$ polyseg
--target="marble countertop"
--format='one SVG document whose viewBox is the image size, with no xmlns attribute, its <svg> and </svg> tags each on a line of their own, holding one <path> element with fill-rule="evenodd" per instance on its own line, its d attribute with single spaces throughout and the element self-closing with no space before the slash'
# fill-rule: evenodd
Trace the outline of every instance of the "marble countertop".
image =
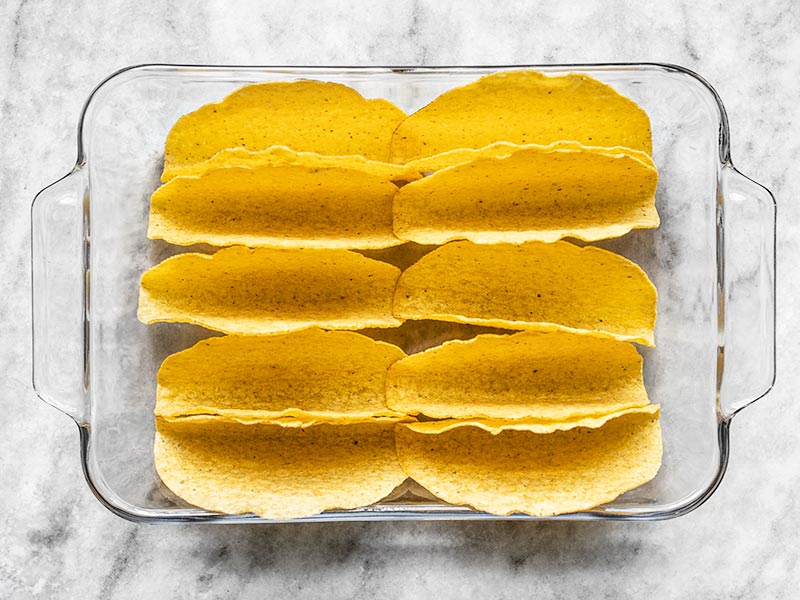
<svg viewBox="0 0 800 600">
<path fill-rule="evenodd" d="M 0 598 L 231 598 L 308 596 L 313 597 L 520 597 L 791 598 L 800 590 L 800 441 L 800 404 L 792 391 L 799 386 L 800 312 L 793 303 L 800 293 L 800 182 L 795 165 L 800 153 L 800 4 L 767 0 L 754 5 L 668 0 L 645 12 L 636 1 L 561 3 L 506 2 L 498 13 L 477 2 L 320 2 L 306 5 L 289 1 L 228 3 L 221 0 L 160 7 L 134 0 L 108 0 L 100 10 L 54 0 L 9 0 L 0 4 L 0 255 L 0 404 L 6 412 L 0 422 Z M 729 470 L 717 493 L 697 511 L 673 521 L 650 523 L 532 523 L 512 522 L 356 523 L 262 526 L 147 526 L 130 523 L 111 514 L 97 502 L 81 476 L 77 429 L 67 417 L 37 399 L 31 387 L 29 207 L 35 192 L 69 170 L 75 158 L 75 124 L 86 97 L 102 78 L 125 65 L 153 62 L 248 64 L 488 64 L 597 62 L 650 61 L 677 63 L 701 73 L 715 86 L 727 107 L 732 133 L 733 159 L 740 170 L 770 188 L 778 199 L 778 380 L 773 392 L 735 417 Z"/>
</svg>

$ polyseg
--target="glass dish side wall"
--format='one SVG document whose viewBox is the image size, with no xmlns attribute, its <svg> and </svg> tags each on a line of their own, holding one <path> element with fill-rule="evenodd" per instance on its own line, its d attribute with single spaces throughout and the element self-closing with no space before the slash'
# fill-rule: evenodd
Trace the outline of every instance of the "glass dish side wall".
<svg viewBox="0 0 800 600">
<path fill-rule="evenodd" d="M 369 97 L 386 97 L 407 111 L 415 110 L 445 90 L 497 69 L 279 69 L 146 66 L 122 72 L 102 85 L 87 106 L 82 131 L 88 174 L 91 279 L 88 312 L 89 426 L 82 430 L 85 468 L 90 485 L 111 509 L 129 518 L 167 520 L 258 521 L 252 516 L 221 516 L 187 507 L 164 489 L 154 471 L 152 457 L 155 374 L 164 357 L 214 333 L 188 325 L 164 324 L 146 327 L 135 318 L 138 279 L 143 270 L 180 250 L 146 238 L 149 193 L 158 185 L 165 134 L 180 115 L 250 82 L 315 78 L 348 84 Z M 656 202 L 664 225 L 657 231 L 636 231 L 620 239 L 597 243 L 641 263 L 659 289 L 659 315 L 655 349 L 640 349 L 645 358 L 645 379 L 653 401 L 662 404 L 665 454 L 663 468 L 655 480 L 598 509 L 565 518 L 655 518 L 676 515 L 702 500 L 717 484 L 727 456 L 727 430 L 717 411 L 718 312 L 717 233 L 717 184 L 721 171 L 719 139 L 727 139 L 723 114 L 714 97 L 702 83 L 682 71 L 655 65 L 536 67 L 552 74 L 583 71 L 608 83 L 643 106 L 651 117 L 654 134 L 654 158 L 661 174 Z M 489 518 L 468 509 L 437 504 L 421 496 L 416 502 L 389 502 L 363 510 L 327 513 L 309 520 L 380 518 Z"/>
</svg>

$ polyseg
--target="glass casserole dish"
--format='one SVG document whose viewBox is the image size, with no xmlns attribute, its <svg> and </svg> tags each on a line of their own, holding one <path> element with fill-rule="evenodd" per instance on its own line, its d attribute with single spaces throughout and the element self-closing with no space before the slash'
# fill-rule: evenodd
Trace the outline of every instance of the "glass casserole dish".
<svg viewBox="0 0 800 600">
<path fill-rule="evenodd" d="M 502 67 L 360 68 L 226 67 L 151 65 L 131 67 L 112 75 L 96 88 L 84 107 L 78 131 L 78 160 L 72 172 L 36 195 L 32 208 L 33 330 L 34 387 L 41 398 L 75 419 L 80 435 L 83 470 L 90 488 L 104 505 L 120 516 L 144 522 L 266 522 L 255 515 L 224 515 L 193 508 L 171 494 L 160 481 L 153 466 L 153 415 L 157 369 L 165 357 L 213 333 L 195 326 L 174 324 L 142 325 L 136 318 L 139 277 L 146 269 L 170 255 L 186 250 L 146 239 L 149 196 L 159 183 L 166 133 L 178 117 L 250 83 L 310 78 L 350 85 L 367 98 L 384 97 L 410 114 L 444 91 L 498 70 L 532 68 L 550 75 L 583 72 L 610 85 L 642 106 L 652 119 L 653 154 L 660 176 L 656 200 L 662 223 L 657 230 L 635 230 L 621 238 L 595 243 L 639 263 L 659 290 L 656 348 L 643 348 L 645 382 L 652 402 L 662 406 L 664 462 L 655 480 L 593 510 L 539 519 L 654 520 L 684 515 L 704 502 L 718 486 L 727 465 L 729 424 L 737 412 L 769 391 L 775 377 L 775 202 L 769 191 L 736 171 L 730 159 L 728 122 L 722 103 L 713 88 L 700 77 L 680 67 L 656 64 L 614 64 Z M 495 516 L 438 501 L 410 480 L 377 505 L 353 510 L 331 511 L 299 521 L 410 519 L 533 519 L 527 515 Z M 442 340 L 421 340 L 424 348 Z"/>
</svg>

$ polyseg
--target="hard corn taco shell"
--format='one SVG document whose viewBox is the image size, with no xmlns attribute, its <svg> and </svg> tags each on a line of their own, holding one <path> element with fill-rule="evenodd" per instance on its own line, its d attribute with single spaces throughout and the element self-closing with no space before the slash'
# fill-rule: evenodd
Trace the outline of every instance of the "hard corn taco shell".
<svg viewBox="0 0 800 600">
<path fill-rule="evenodd" d="M 648 115 L 635 102 L 621 95 L 609 86 L 587 75 L 573 74 L 551 77 L 536 71 L 522 70 L 489 74 L 472 83 L 447 91 L 400 123 L 391 139 L 391 162 L 403 163 L 460 148 L 480 148 L 499 141 L 521 144 L 537 144 L 546 145 L 559 140 L 570 140 L 591 146 L 622 146 L 652 154 L 651 130 Z"/>
<path fill-rule="evenodd" d="M 282 423 L 351 422 L 383 418 L 397 420 L 406 416 L 388 409 L 385 400 L 386 373 L 389 366 L 406 355 L 392 344 L 375 341 L 358 333 L 337 331 L 328 332 L 315 328 L 296 332 L 266 336 L 228 336 L 205 339 L 190 348 L 169 356 L 162 364 L 158 374 L 156 416 L 168 418 L 183 417 L 189 415 L 216 415 L 245 420 Z"/>
<path fill-rule="evenodd" d="M 567 332 L 540 333 L 523 332 L 512 335 L 480 335 L 468 341 L 450 341 L 426 351 L 403 358 L 390 366 L 387 381 L 387 404 L 394 410 L 436 418 L 529 419 L 563 420 L 602 415 L 629 408 L 645 406 L 649 403 L 642 376 L 642 358 L 630 343 Z"/>
<path fill-rule="evenodd" d="M 489 156 L 483 151 L 475 151 L 476 157 L 468 162 L 438 171 L 423 179 L 407 184 L 398 191 L 394 203 L 394 233 L 399 238 L 423 244 L 440 244 L 459 238 L 485 244 L 536 241 L 551 242 L 567 237 L 590 241 L 621 236 L 633 229 L 658 227 L 660 220 L 654 203 L 658 175 L 650 160 L 645 161 L 622 149 L 587 148 L 573 143 L 560 143 L 549 146 L 523 146 L 507 155 Z"/>
<path fill-rule="evenodd" d="M 398 188 L 387 177 L 348 165 L 346 161 L 324 159 L 313 165 L 313 161 L 295 162 L 270 161 L 259 164 L 253 161 L 244 166 L 234 161 L 230 165 L 210 168 L 195 176 L 174 177 L 152 194 L 148 237 L 180 245 L 203 243 L 219 246 L 239 244 L 256 247 L 352 248 L 384 248 L 402 243 L 393 233 L 393 198 Z"/>
<path fill-rule="evenodd" d="M 452 242 L 424 256 L 401 274 L 395 294 L 394 313 L 400 319 L 434 319 L 524 330 L 549 331 L 568 331 L 654 346 L 657 291 L 644 272 L 634 263 L 616 254 L 594 247 L 581 248 L 562 241 L 551 244 L 541 243 L 478 245 L 468 242 Z"/>
<path fill-rule="evenodd" d="M 200 508 L 230 514 L 251 513 L 270 519 L 289 519 L 310 516 L 332 508 L 350 509 L 371 504 L 387 495 L 407 477 L 399 466 L 396 455 L 393 423 L 367 423 L 344 425 L 320 425 L 304 428 L 286 428 L 279 425 L 258 423 L 248 424 L 212 417 L 175 421 L 156 420 L 155 467 L 164 484 L 180 498 Z"/>
<path fill-rule="evenodd" d="M 391 134 L 406 114 L 384 99 L 367 100 L 354 90 L 341 84 L 307 80 L 286 82 L 272 82 L 248 85 L 234 92 L 218 103 L 208 104 L 178 119 L 169 132 L 166 143 L 162 181 L 167 181 L 189 165 L 207 160 L 222 149 L 241 147 L 251 150 L 261 150 L 275 146 L 287 146 L 297 151 L 333 155 L 360 155 L 372 160 L 387 161 Z"/>
<path fill-rule="evenodd" d="M 331 329 L 348 329 L 395 326 L 403 322 L 392 316 L 392 294 L 400 271 L 395 267 L 346 250 L 256 249 L 235 246 L 220 250 L 214 254 L 187 253 L 174 256 L 153 267 L 142 276 L 139 299 L 138 316 L 143 323 L 168 322 L 185 322 L 232 334 L 265 334 L 305 329 L 315 326 Z"/>
<path fill-rule="evenodd" d="M 507 515 L 519 512 L 534 516 L 546 516 L 585 510 L 613 500 L 623 493 L 644 484 L 655 476 L 661 464 L 662 448 L 658 417 L 649 406 L 614 418 L 598 428 L 583 427 L 541 434 L 528 431 L 508 430 L 495 434 L 475 426 L 458 427 L 442 433 L 419 433 L 417 424 L 397 425 L 397 452 L 403 469 L 412 478 L 441 499 L 454 504 L 464 504 L 496 515 Z"/>
</svg>

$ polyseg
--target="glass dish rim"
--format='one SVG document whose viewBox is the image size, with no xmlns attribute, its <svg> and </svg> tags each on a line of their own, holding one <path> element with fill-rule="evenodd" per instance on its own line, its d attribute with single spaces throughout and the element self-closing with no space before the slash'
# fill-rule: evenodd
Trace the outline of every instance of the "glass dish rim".
<svg viewBox="0 0 800 600">
<path fill-rule="evenodd" d="M 706 502 L 718 488 L 726 472 L 729 456 L 729 430 L 731 421 L 741 408 L 726 416 L 720 410 L 717 395 L 717 439 L 719 458 L 716 472 L 706 488 L 688 496 L 667 509 L 633 513 L 622 511 L 604 511 L 590 510 L 547 517 L 535 517 L 521 514 L 506 516 L 491 515 L 465 507 L 443 505 L 385 505 L 378 509 L 370 507 L 350 510 L 328 511 L 319 515 L 288 521 L 274 521 L 250 514 L 228 515 L 197 509 L 176 509 L 164 516 L 164 509 L 142 509 L 124 502 L 94 479 L 90 462 L 91 440 L 91 423 L 75 421 L 79 430 L 82 472 L 89 487 L 98 500 L 111 512 L 130 521 L 144 523 L 281 523 L 404 520 L 509 520 L 540 521 L 571 520 L 653 521 L 671 519 L 691 512 Z M 465 73 L 529 68 L 544 71 L 572 69 L 581 72 L 608 70 L 659 70 L 682 74 L 700 84 L 713 97 L 719 118 L 718 153 L 718 168 L 733 167 L 730 155 L 730 135 L 727 114 L 719 95 L 710 83 L 692 70 L 670 63 L 648 62 L 607 62 L 595 63 L 406 66 L 352 65 L 325 66 L 305 65 L 224 65 L 169 63 L 141 63 L 122 68 L 103 79 L 92 91 L 83 105 L 78 123 L 76 166 L 65 177 L 85 167 L 88 161 L 84 139 L 84 126 L 95 97 L 111 83 L 132 72 L 149 70 L 226 71 L 260 71 L 304 75 L 350 72 L 373 73 L 429 73 L 444 72 Z M 85 366 L 88 370 L 90 335 L 84 335 Z M 719 270 L 722 239 L 717 233 L 717 265 Z M 775 374 L 773 369 L 772 381 L 766 390 L 752 402 L 767 394 L 774 386 Z M 84 220 L 89 225 L 89 204 L 84 202 Z M 84 293 L 85 324 L 89 321 L 87 299 Z M 718 309 L 722 315 L 725 308 L 718 304 Z M 438 506 L 434 513 L 429 506 Z M 773 334 L 773 355 L 775 350 Z"/>
</svg>

